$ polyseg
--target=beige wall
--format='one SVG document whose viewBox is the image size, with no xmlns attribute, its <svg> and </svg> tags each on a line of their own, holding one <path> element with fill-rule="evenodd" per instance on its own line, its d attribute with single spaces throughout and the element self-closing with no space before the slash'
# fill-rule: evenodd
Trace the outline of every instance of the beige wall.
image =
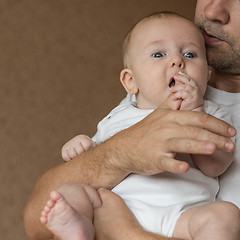
<svg viewBox="0 0 240 240">
<path fill-rule="evenodd" d="M 124 35 L 139 18 L 159 10 L 174 10 L 192 19 L 194 15 L 195 0 L 53 0 L 2 0 L 0 5 L 0 125 L 0 156 L 1 162 L 0 173 L 1 191 L 0 238 L 10 240 L 16 239 L 20 240 L 27 239 L 23 229 L 22 212 L 23 207 L 38 177 L 48 168 L 55 164 L 61 162 L 60 150 L 63 143 L 78 133 L 85 133 L 91 135 L 95 132 L 97 122 L 126 95 L 119 81 L 119 73 L 122 67 L 121 54 L 121 45 Z"/>
</svg>

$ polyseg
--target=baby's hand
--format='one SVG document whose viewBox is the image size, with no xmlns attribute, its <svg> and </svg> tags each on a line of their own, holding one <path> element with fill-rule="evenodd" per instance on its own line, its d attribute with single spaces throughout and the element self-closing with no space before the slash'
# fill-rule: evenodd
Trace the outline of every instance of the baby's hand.
<svg viewBox="0 0 240 240">
<path fill-rule="evenodd" d="M 194 80 L 193 80 L 188 76 L 181 72 L 180 71 L 178 75 L 174 77 L 175 81 L 175 86 L 171 87 L 171 92 L 174 93 L 174 98 L 175 100 L 180 99 L 182 99 L 180 110 L 196 110 L 203 105 L 203 94 L 199 88 L 198 87 Z"/>
<path fill-rule="evenodd" d="M 84 152 L 96 146 L 96 144 L 91 138 L 86 135 L 77 135 L 77 136 L 73 138 L 66 143 L 64 145 L 62 148 L 62 158 L 66 161 L 68 161 L 74 158 Z"/>
</svg>

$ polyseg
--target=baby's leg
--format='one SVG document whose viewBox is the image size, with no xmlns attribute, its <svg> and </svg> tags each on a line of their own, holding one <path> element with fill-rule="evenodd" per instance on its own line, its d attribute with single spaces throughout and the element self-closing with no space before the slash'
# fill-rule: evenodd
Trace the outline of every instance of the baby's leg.
<svg viewBox="0 0 240 240">
<path fill-rule="evenodd" d="M 59 187 L 56 191 L 51 191 L 50 198 L 45 207 L 42 213 L 41 221 L 58 239 L 63 240 L 94 240 L 94 228 L 92 223 L 93 217 L 93 209 L 101 206 L 101 200 L 99 195 L 97 191 L 89 186 L 78 183 L 65 183 Z"/>
<path fill-rule="evenodd" d="M 101 189 L 97 191 L 99 191 L 102 201 L 102 207 L 98 208 L 94 210 L 94 224 L 96 231 L 96 239 L 101 240 L 144 240 L 170 240 L 170 238 L 165 237 L 152 233 L 145 231 L 139 224 L 137 220 L 133 214 L 127 206 L 123 199 L 114 193 L 106 189 Z M 171 238 L 171 240 L 177 240 L 177 238 Z"/>
<path fill-rule="evenodd" d="M 214 239 L 223 240 L 240 240 L 240 211 L 238 207 L 231 203 L 227 202 L 213 202 L 215 203 L 208 204 L 190 209 L 183 213 L 179 219 L 176 225 L 173 236 L 183 239 L 190 240 L 188 239 L 199 240 L 210 240 Z"/>
</svg>

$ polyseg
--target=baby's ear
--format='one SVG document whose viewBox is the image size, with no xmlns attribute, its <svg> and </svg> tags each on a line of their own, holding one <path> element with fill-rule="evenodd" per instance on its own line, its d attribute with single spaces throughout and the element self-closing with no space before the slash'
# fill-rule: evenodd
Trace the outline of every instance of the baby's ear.
<svg viewBox="0 0 240 240">
<path fill-rule="evenodd" d="M 128 93 L 134 95 L 132 94 L 137 94 L 138 90 L 138 89 L 135 79 L 134 79 L 132 71 L 129 69 L 123 69 L 120 74 L 120 80 L 122 84 Z"/>
</svg>

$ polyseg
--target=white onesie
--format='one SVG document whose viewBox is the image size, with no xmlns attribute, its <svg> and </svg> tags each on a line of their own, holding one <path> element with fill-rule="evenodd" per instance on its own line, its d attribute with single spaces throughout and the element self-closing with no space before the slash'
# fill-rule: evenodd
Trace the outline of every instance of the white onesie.
<svg viewBox="0 0 240 240">
<path fill-rule="evenodd" d="M 169 237 L 172 237 L 176 222 L 182 213 L 189 208 L 215 201 L 219 188 L 218 179 L 208 177 L 196 168 L 189 154 L 178 154 L 175 158 L 185 160 L 191 165 L 190 170 L 184 174 L 173 174 L 166 172 L 151 176 L 145 176 L 137 174 L 131 174 L 114 188 L 112 191 L 121 196 L 134 214 L 141 225 L 145 230 Z M 99 123 L 97 132 L 93 139 L 98 144 L 106 140 L 118 132 L 131 126 L 144 118 L 154 110 L 144 110 L 137 108 L 136 103 L 133 97 L 128 96 Z M 208 113 L 231 123 L 231 118 L 228 109 L 223 106 L 217 105 L 209 101 L 204 101 L 204 110 Z"/>
</svg>

